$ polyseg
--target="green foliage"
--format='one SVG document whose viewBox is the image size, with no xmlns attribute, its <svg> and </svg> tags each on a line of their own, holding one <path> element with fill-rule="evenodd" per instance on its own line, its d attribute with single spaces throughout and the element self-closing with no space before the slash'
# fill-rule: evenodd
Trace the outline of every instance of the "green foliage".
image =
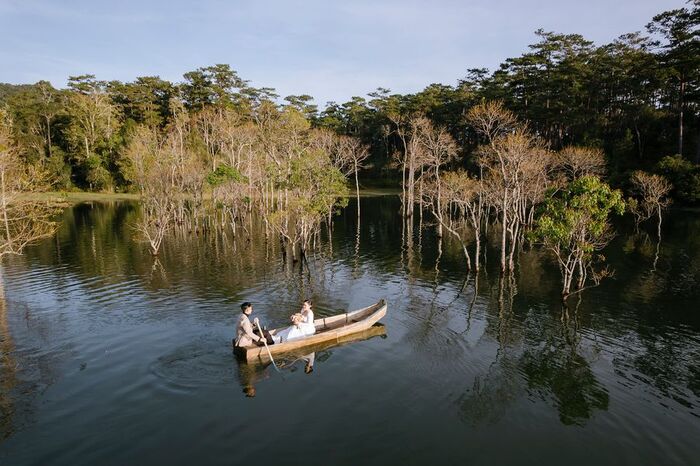
<svg viewBox="0 0 700 466">
<path fill-rule="evenodd" d="M 111 175 L 105 166 L 102 159 L 98 156 L 93 154 L 86 158 L 84 165 L 87 169 L 86 180 L 92 189 L 98 191 L 112 187 L 112 180 Z"/>
<path fill-rule="evenodd" d="M 291 188 L 307 195 L 300 196 L 301 207 L 306 213 L 322 215 L 324 216 L 332 212 L 333 208 L 347 206 L 347 197 L 349 193 L 345 176 L 336 168 L 331 165 L 327 155 L 320 151 L 313 151 L 302 157 L 292 160 L 288 184 Z"/>
<path fill-rule="evenodd" d="M 218 187 L 225 183 L 230 182 L 241 183 L 247 181 L 247 178 L 236 169 L 226 164 L 221 164 L 213 171 L 208 174 L 206 178 L 207 184 L 212 187 Z"/>
<path fill-rule="evenodd" d="M 70 190 L 73 185 L 71 179 L 71 166 L 66 161 L 67 156 L 63 149 L 57 146 L 54 146 L 49 157 L 47 159 L 45 163 L 45 167 L 49 177 L 51 185 L 54 189 L 63 191 Z"/>
<path fill-rule="evenodd" d="M 608 229 L 608 219 L 611 214 L 621 215 L 626 210 L 621 191 L 611 189 L 608 185 L 595 176 L 585 176 L 571 182 L 561 190 L 550 190 L 538 213 L 535 227 L 531 233 L 531 239 L 535 241 L 559 248 L 564 255 L 579 249 L 586 254 L 592 253 L 596 248 L 598 242 L 606 233 Z"/>
<path fill-rule="evenodd" d="M 313 97 L 309 95 L 291 95 L 284 98 L 284 100 L 288 102 L 290 106 L 295 108 L 305 116 L 307 120 L 312 121 L 316 120 L 318 109 L 317 105 L 313 104 Z"/>
<path fill-rule="evenodd" d="M 673 193 L 676 198 L 685 203 L 692 204 L 696 204 L 700 203 L 700 167 L 678 155 L 664 157 L 658 164 L 658 171 L 664 175 L 674 186 Z"/>
<path fill-rule="evenodd" d="M 137 124 L 144 124 L 154 127 L 164 127 L 173 113 L 170 107 L 171 100 L 176 94 L 176 88 L 173 84 L 158 77 L 139 77 L 132 83 L 122 83 L 114 80 L 107 85 L 113 102 L 123 115 L 126 126 L 130 120 Z"/>
<path fill-rule="evenodd" d="M 115 152 L 120 142 L 120 115 L 106 91 L 106 82 L 96 81 L 92 75 L 78 76 L 69 79 L 69 87 L 74 90 L 69 96 L 66 110 L 69 115 L 68 125 L 65 131 L 65 137 L 75 165 L 81 175 L 81 179 L 89 189 L 97 190 L 113 188 L 113 176 Z"/>
<path fill-rule="evenodd" d="M 236 71 L 226 64 L 217 64 L 212 66 L 200 68 L 184 74 L 185 82 L 182 86 L 183 97 L 186 104 L 191 110 L 200 110 L 208 106 L 213 105 L 224 107 L 233 105 L 240 102 L 244 97 L 242 93 L 234 91 L 238 89 L 244 90 L 247 83 L 239 77 Z"/>
<path fill-rule="evenodd" d="M 522 55 L 506 59 L 494 72 L 472 68 L 456 85 L 432 84 L 414 94 L 398 94 L 381 87 L 364 97 L 356 96 L 346 102 L 330 102 L 319 112 L 310 95 L 289 95 L 280 106 L 273 88 L 254 88 L 227 64 L 217 64 L 186 72 L 180 85 L 153 76 L 137 77 L 133 82 L 101 81 L 91 74 L 70 77 L 66 90 L 58 90 L 45 81 L 30 85 L 0 84 L 0 106 L 6 106 L 14 121 L 13 131 L 24 159 L 44 165 L 56 178 L 54 186 L 72 184 L 82 188 L 117 185 L 128 186 L 128 176 L 120 170 L 126 146 L 124 139 L 134 125 L 146 125 L 166 134 L 174 125 L 191 139 L 186 143 L 208 157 L 223 150 L 209 141 L 216 131 L 217 118 L 233 115 L 242 122 L 259 125 L 266 150 L 278 147 L 281 141 L 317 127 L 330 129 L 340 134 L 359 138 L 371 148 L 366 173 L 395 184 L 400 177 L 393 155 L 404 148 L 398 131 L 413 114 L 424 114 L 436 125 L 447 129 L 460 147 L 459 167 L 477 172 L 474 150 L 481 142 L 463 116 L 472 106 L 485 100 L 500 100 L 555 150 L 571 145 L 602 147 L 610 163 L 610 179 L 624 186 L 627 175 L 637 169 L 647 169 L 658 162 L 658 155 L 679 150 L 679 110 L 685 108 L 682 157 L 700 164 L 700 115 L 696 112 L 700 104 L 700 6 L 692 1 L 686 7 L 660 13 L 646 26 L 650 36 L 639 33 L 624 34 L 608 44 L 596 45 L 580 35 L 537 30 L 535 42 Z M 666 160 L 659 167 L 676 185 L 674 195 L 683 203 L 697 203 L 700 198 L 700 182 L 696 168 Z M 70 180 L 67 184 L 65 165 L 70 169 Z M 299 145 L 297 155 L 306 149 Z"/>
</svg>

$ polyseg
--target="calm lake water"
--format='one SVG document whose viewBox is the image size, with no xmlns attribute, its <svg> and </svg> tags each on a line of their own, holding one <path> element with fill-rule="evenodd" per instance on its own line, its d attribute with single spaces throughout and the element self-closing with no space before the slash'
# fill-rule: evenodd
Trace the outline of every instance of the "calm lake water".
<svg viewBox="0 0 700 466">
<path fill-rule="evenodd" d="M 58 235 L 3 263 L 0 304 L 0 463 L 9 465 L 242 464 L 377 464 L 700 465 L 700 212 L 677 210 L 667 216 L 658 253 L 654 235 L 637 234 L 625 224 L 605 253 L 616 274 L 563 310 L 558 297 L 560 282 L 557 268 L 542 252 L 524 252 L 515 278 L 500 280 L 494 269 L 498 255 L 489 250 L 487 269 L 477 277 L 466 277 L 460 248 L 446 239 L 440 255 L 433 232 L 403 231 L 396 196 L 362 198 L 363 219 L 358 232 L 354 203 L 336 218 L 331 242 L 326 237 L 306 269 L 282 261 L 278 245 L 257 232 L 248 237 L 176 234 L 166 239 L 160 263 L 154 263 L 143 244 L 132 241 L 129 223 L 139 212 L 134 203 L 85 203 L 66 210 Z M 390 309 L 375 337 L 315 352 L 313 372 L 305 373 L 305 360 L 286 358 L 279 374 L 272 366 L 252 368 L 237 363 L 229 347 L 240 302 L 250 300 L 255 304 L 255 315 L 270 326 L 283 325 L 305 297 L 313 298 L 317 316 L 363 307 L 386 297 Z"/>
</svg>

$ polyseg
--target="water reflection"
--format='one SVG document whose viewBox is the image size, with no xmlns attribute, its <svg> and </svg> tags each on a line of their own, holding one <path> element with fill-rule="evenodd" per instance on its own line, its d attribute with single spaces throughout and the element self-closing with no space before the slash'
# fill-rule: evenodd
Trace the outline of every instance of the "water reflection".
<svg viewBox="0 0 700 466">
<path fill-rule="evenodd" d="M 297 371 L 297 363 L 303 363 L 303 372 L 308 375 L 314 371 L 318 352 L 318 361 L 325 362 L 333 355 L 333 349 L 371 339 L 375 337 L 386 338 L 386 327 L 379 322 L 368 329 L 358 333 L 342 336 L 335 340 L 321 343 L 277 356 L 274 363 L 269 360 L 257 362 L 248 362 L 236 357 L 237 379 L 246 397 L 256 397 L 256 385 L 272 376 L 271 372 L 275 370 L 283 374 Z"/>
<path fill-rule="evenodd" d="M 83 204 L 67 210 L 57 236 L 2 264 L 5 299 L 0 302 L 0 459 L 9 464 L 101 464 L 105 459 L 122 464 L 147 451 L 173 452 L 174 462 L 216 457 L 221 463 L 241 452 L 235 445 L 252 444 L 271 452 L 293 432 L 304 429 L 313 441 L 297 440 L 299 448 L 314 452 L 320 442 L 339 452 L 335 463 L 355 464 L 368 457 L 387 462 L 467 462 L 474 451 L 482 452 L 482 463 L 497 463 L 514 439 L 524 439 L 529 453 L 543 464 L 556 464 L 551 445 L 566 445 L 568 453 L 586 455 L 593 444 L 604 462 L 644 461 L 690 464 L 700 453 L 694 439 L 700 431 L 700 315 L 696 311 L 700 294 L 700 215 L 684 212 L 668 215 L 662 243 L 621 226 L 620 234 L 605 252 L 616 276 L 585 293 L 568 309 L 560 308 L 558 266 L 543 252 L 524 248 L 515 275 L 502 277 L 488 259 L 498 256 L 486 247 L 480 274 L 466 274 L 461 246 L 447 236 L 440 242 L 433 231 L 397 220 L 397 198 L 363 198 L 361 223 L 351 203 L 317 239 L 322 245 L 304 263 L 285 260 L 278 241 L 268 237 L 252 217 L 244 230 L 196 234 L 181 228 L 171 231 L 156 262 L 143 245 L 133 241 L 128 223 L 140 213 L 133 203 Z M 232 360 L 230 343 L 240 302 L 253 301 L 260 319 L 271 328 L 286 323 L 289 313 L 305 298 L 313 299 L 318 317 L 388 299 L 390 310 L 374 338 L 337 347 L 314 348 L 280 359 L 281 374 L 269 365 L 240 365 Z M 284 427 L 255 424 L 260 415 L 276 416 L 284 410 Z M 607 438 L 633 439 L 634 447 L 613 448 L 605 447 Z M 363 442 L 363 437 L 382 438 L 382 449 Z M 206 439 L 200 444 L 185 443 L 184 438 Z M 544 434 L 550 447 L 534 442 Z M 439 441 L 445 453 L 430 450 Z M 245 397 L 255 395 L 255 408 Z M 253 452 L 242 460 L 257 460 Z M 290 396 L 299 402 L 289 407 Z"/>
<path fill-rule="evenodd" d="M 4 286 L 0 275 L 0 441 L 10 436 L 13 431 L 14 409 L 14 403 L 12 395 L 13 390 L 17 384 L 16 370 L 18 364 L 14 356 L 15 347 L 10 331 L 7 312 L 7 307 Z"/>
<path fill-rule="evenodd" d="M 491 281 L 486 277 L 486 288 L 485 295 L 488 300 L 488 311 L 491 315 L 484 332 L 496 342 L 495 356 L 484 372 L 475 376 L 471 385 L 457 400 L 462 418 L 473 425 L 497 423 L 506 415 L 510 406 L 522 393 L 522 384 L 517 375 L 517 357 L 518 345 L 523 339 L 521 328 L 513 324 L 514 311 L 513 307 L 517 293 L 514 275 L 498 276 Z M 475 282 L 475 295 L 478 290 L 478 278 Z"/>
<path fill-rule="evenodd" d="M 497 279 L 492 306 L 495 314 L 486 331 L 497 343 L 495 357 L 484 372 L 475 376 L 472 384 L 457 400 L 461 414 L 466 421 L 474 425 L 496 423 L 506 416 L 513 403 L 523 397 L 539 399 L 556 409 L 563 425 L 583 425 L 598 411 L 607 411 L 609 402 L 609 392 L 591 370 L 590 354 L 596 354 L 592 348 L 581 349 L 589 343 L 582 338 L 577 308 L 552 311 L 542 308 L 533 308 L 519 318 L 515 312 L 517 290 L 511 278 Z"/>
<path fill-rule="evenodd" d="M 271 363 L 267 365 L 251 365 L 237 360 L 237 374 L 238 382 L 240 385 L 245 396 L 251 398 L 256 396 L 256 384 L 270 377 Z"/>
<path fill-rule="evenodd" d="M 291 360 L 281 359 L 277 367 L 270 362 L 262 364 L 249 364 L 245 362 L 237 360 L 237 379 L 242 389 L 242 393 L 249 398 L 256 397 L 257 392 L 256 387 L 259 383 L 263 382 L 273 376 L 272 371 L 277 370 L 283 374 L 297 372 L 297 362 L 302 362 L 304 365 L 303 373 L 308 374 L 313 373 L 316 356 L 316 351 Z"/>
<path fill-rule="evenodd" d="M 608 410 L 609 398 L 607 389 L 601 384 L 593 373 L 587 358 L 580 354 L 581 337 L 579 331 L 577 309 L 564 308 L 560 319 L 561 325 L 543 326 L 533 322 L 534 327 L 527 330 L 538 333 L 540 342 L 537 346 L 526 349 L 518 361 L 518 365 L 526 380 L 528 391 L 536 394 L 546 400 L 551 398 L 559 413 L 559 418 L 564 425 L 582 425 L 593 416 L 596 410 Z"/>
</svg>

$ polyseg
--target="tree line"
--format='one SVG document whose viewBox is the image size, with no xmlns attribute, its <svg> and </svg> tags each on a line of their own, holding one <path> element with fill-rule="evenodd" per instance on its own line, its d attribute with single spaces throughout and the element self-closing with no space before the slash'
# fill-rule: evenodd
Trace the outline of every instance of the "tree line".
<svg viewBox="0 0 700 466">
<path fill-rule="evenodd" d="M 700 94 L 699 2 L 692 0 L 688 7 L 660 13 L 648 23 L 646 34 L 637 32 L 622 35 L 611 43 L 597 46 L 578 34 L 562 34 L 537 30 L 537 41 L 521 56 L 507 59 L 497 70 L 470 69 L 456 85 L 432 84 L 416 94 L 395 94 L 382 87 L 364 97 L 354 97 L 346 103 L 329 102 L 320 110 L 309 95 L 292 95 L 280 100 L 274 89 L 253 87 L 226 64 L 205 67 L 184 74 L 182 83 L 173 83 L 154 76 L 136 78 L 133 82 L 101 81 L 90 75 L 70 77 L 67 88 L 58 90 L 45 81 L 30 85 L 0 85 L 0 106 L 4 106 L 13 119 L 15 135 L 27 160 L 47 166 L 55 189 L 128 190 L 134 187 L 124 175 L 122 159 L 136 126 L 142 125 L 163 130 L 173 124 L 182 107 L 201 127 L 197 149 L 205 156 L 219 149 L 211 144 L 212 114 L 219 115 L 225 110 L 230 123 L 245 125 L 256 120 L 259 108 L 264 103 L 296 109 L 315 128 L 327 128 L 339 134 L 357 137 L 370 148 L 365 176 L 392 184 L 400 179 L 395 154 L 406 150 L 400 132 L 401 120 L 419 113 L 447 130 L 455 140 L 466 168 L 474 169 L 479 136 L 465 117 L 470 108 L 483 101 L 500 101 L 524 121 L 554 150 L 573 145 L 597 147 L 606 153 L 612 183 L 626 187 L 634 170 L 656 171 L 667 176 L 674 185 L 674 197 L 686 203 L 696 203 L 700 197 L 700 119 L 698 113 Z"/>
</svg>

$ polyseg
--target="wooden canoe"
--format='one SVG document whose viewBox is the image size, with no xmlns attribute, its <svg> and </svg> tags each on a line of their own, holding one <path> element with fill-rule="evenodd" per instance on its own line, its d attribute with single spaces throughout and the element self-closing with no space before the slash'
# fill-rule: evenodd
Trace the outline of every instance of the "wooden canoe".
<svg viewBox="0 0 700 466">
<path fill-rule="evenodd" d="M 343 342 L 347 336 L 365 331 L 371 327 L 387 314 L 387 302 L 383 299 L 373 305 L 354 311 L 316 319 L 314 321 L 316 333 L 307 337 L 283 343 L 268 345 L 269 353 L 274 356 L 329 342 Z M 235 354 L 247 362 L 264 361 L 269 361 L 268 350 L 263 346 L 252 345 L 244 347 L 234 347 Z M 287 327 L 269 330 L 273 335 Z"/>
</svg>

